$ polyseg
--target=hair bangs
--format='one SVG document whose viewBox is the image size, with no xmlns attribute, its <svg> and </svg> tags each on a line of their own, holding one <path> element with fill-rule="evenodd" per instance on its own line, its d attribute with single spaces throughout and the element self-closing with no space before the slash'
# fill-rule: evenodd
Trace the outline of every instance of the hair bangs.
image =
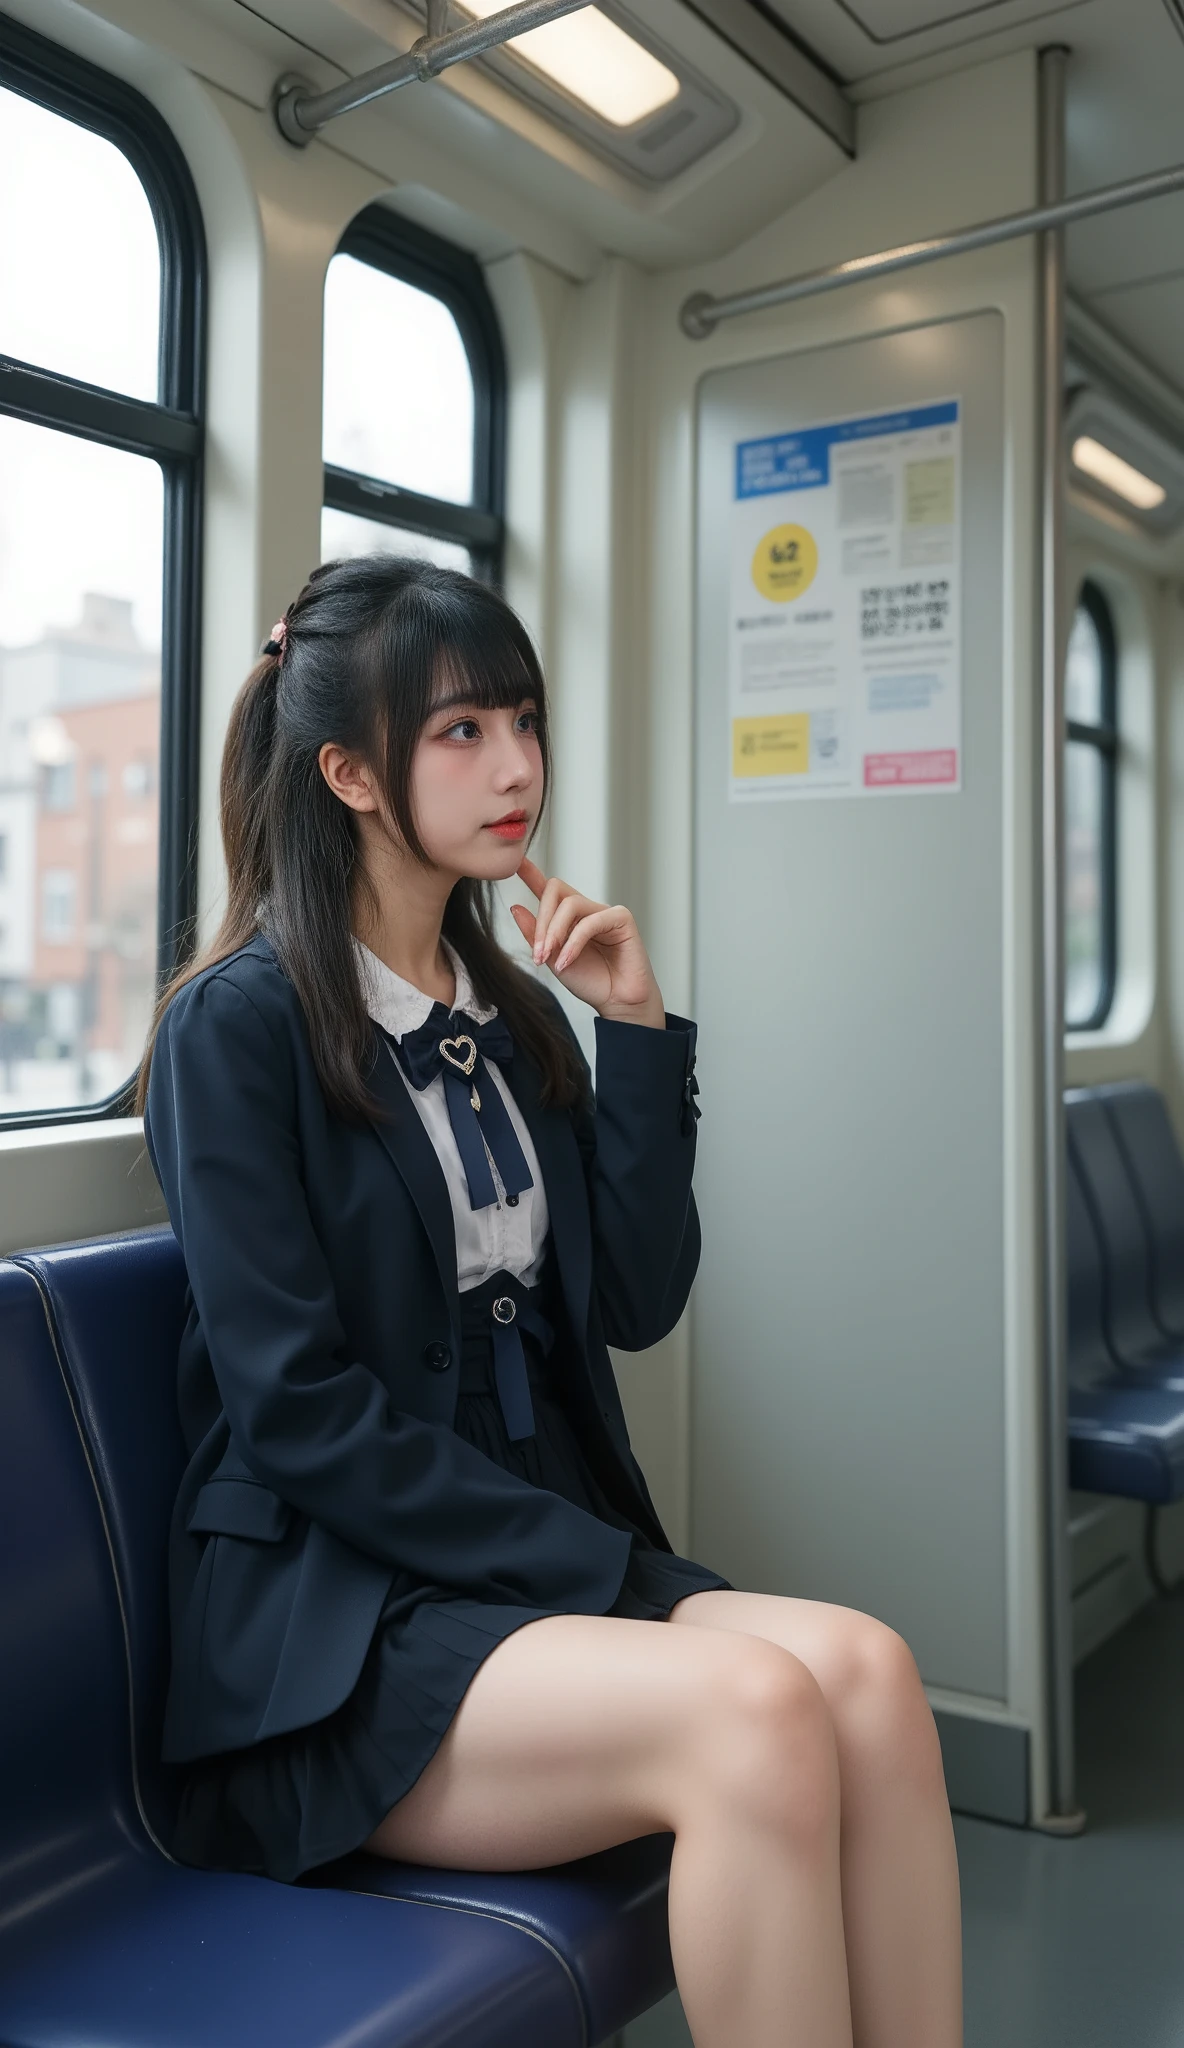
<svg viewBox="0 0 1184 2048">
<path fill-rule="evenodd" d="M 467 703 L 480 710 L 513 709 L 530 699 L 542 715 L 544 694 L 538 662 L 522 626 L 499 605 L 484 620 L 475 618 L 471 608 L 457 608 L 454 617 L 441 621 L 428 714 L 442 701 Z"/>
</svg>

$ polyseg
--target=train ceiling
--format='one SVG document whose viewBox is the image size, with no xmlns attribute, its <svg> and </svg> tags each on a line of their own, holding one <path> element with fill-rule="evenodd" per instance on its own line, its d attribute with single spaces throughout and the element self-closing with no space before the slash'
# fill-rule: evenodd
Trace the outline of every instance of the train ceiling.
<svg viewBox="0 0 1184 2048">
<path fill-rule="evenodd" d="M 605 0 L 606 11 L 639 23 L 650 44 L 710 100 L 716 125 L 702 149 L 686 134 L 649 177 L 597 139 L 588 123 L 563 122 L 561 94 L 524 90 L 511 65 L 460 66 L 439 83 L 408 89 L 338 122 L 327 140 L 393 180 L 401 206 L 488 256 L 530 246 L 571 275 L 590 275 L 606 249 L 657 269 L 701 262 L 741 242 L 844 169 L 863 103 L 1019 49 L 1062 40 L 1072 49 L 1068 78 L 1068 188 L 1071 193 L 1177 162 L 1184 153 L 1178 110 L 1184 90 L 1184 0 L 910 0 Z M 381 62 L 421 33 L 416 0 L 150 0 L 86 0 L 93 11 L 136 34 L 150 18 L 153 36 L 209 81 L 263 106 L 279 73 L 296 69 L 324 87 Z M 1179 337 L 1184 330 L 1184 195 L 1084 223 L 1069 232 L 1069 276 L 1074 296 L 1183 392 Z M 53 34 L 55 14 L 73 12 L 69 0 L 5 0 L 13 11 Z M 666 144 L 694 97 L 672 102 Z"/>
<path fill-rule="evenodd" d="M 1184 88 L 1184 0 L 1072 0 L 1055 7 L 1033 0 L 853 0 L 768 0 L 858 102 L 899 90 L 903 85 L 1019 48 L 1063 41 L 1072 51 L 1068 74 L 1067 189 L 1071 194 L 1184 160 L 1179 107 Z M 1184 195 L 1085 222 L 1068 233 L 1068 270 L 1072 293 L 1169 380 L 1184 389 Z"/>
</svg>

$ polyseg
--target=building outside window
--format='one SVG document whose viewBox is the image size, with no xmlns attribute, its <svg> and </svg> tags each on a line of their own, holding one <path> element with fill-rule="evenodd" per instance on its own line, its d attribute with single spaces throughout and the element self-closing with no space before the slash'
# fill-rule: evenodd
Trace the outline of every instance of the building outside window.
<svg viewBox="0 0 1184 2048">
<path fill-rule="evenodd" d="M 1069 643 L 1066 671 L 1065 850 L 1065 1021 L 1068 1031 L 1099 1029 L 1106 1021 L 1113 999 L 1117 970 L 1117 791 L 1119 740 L 1117 724 L 1117 642 L 1112 610 L 1099 585 L 1087 580 L 1080 591 Z"/>
<path fill-rule="evenodd" d="M 324 323 L 324 428 L 325 495 L 321 543 L 322 560 L 379 552 L 424 557 L 494 582 L 501 572 L 505 370 L 496 318 L 479 266 L 470 256 L 375 205 L 352 223 L 327 270 Z"/>
<path fill-rule="evenodd" d="M 57 946 L 71 941 L 74 937 L 77 888 L 77 875 L 73 869 L 44 869 L 42 876 L 42 939 L 46 945 Z"/>
<path fill-rule="evenodd" d="M 0 22 L 0 276 L 0 476 L 0 942 L 0 1119 L 29 1122 L 126 1111 L 126 1088 L 141 1055 L 159 981 L 177 962 L 192 911 L 196 757 L 193 746 L 199 573 L 201 227 L 186 168 L 158 115 L 130 89 L 11 21 Z"/>
</svg>

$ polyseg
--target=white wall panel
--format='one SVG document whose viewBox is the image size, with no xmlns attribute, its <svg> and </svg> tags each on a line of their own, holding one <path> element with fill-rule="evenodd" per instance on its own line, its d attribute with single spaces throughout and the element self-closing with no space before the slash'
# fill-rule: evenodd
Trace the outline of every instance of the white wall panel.
<svg viewBox="0 0 1184 2048">
<path fill-rule="evenodd" d="M 1002 800 L 1003 429 L 1002 318 L 990 314 L 713 373 L 700 387 L 694 981 L 705 1102 L 699 1182 L 706 1250 L 696 1293 L 692 1417 L 695 1550 L 746 1587 L 838 1601 L 877 1613 L 907 1636 L 931 1685 L 1003 1700 L 1006 1694 L 1004 1427 Z M 963 401 L 964 779 L 960 793 L 728 803 L 728 528 L 736 441 L 954 395 Z"/>
</svg>

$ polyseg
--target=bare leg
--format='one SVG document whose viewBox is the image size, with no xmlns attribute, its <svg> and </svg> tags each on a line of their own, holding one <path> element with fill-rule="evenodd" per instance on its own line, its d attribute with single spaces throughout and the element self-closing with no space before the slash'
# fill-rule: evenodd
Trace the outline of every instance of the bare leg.
<svg viewBox="0 0 1184 2048">
<path fill-rule="evenodd" d="M 670 1888 L 671 1941 L 679 1987 L 697 2048 L 852 2048 L 839 1871 L 839 1782 L 833 1730 L 821 1692 L 801 1661 L 764 1640 L 608 1617 L 557 1616 L 528 1625 L 499 1645 L 477 1672 L 447 1735 L 422 1777 L 376 1830 L 366 1847 L 389 1856 L 466 1868 L 532 1868 L 581 1856 L 648 1832 L 672 1830 L 676 1837 Z"/>
<path fill-rule="evenodd" d="M 961 1947 L 957 1861 L 935 1727 L 912 1657 L 898 1635 L 865 1615 L 821 1603 L 738 1592 L 704 1592 L 678 1603 L 670 1620 L 714 1632 L 730 1629 L 766 1639 L 792 1652 L 815 1676 L 828 1705 L 836 1736 L 841 1786 L 841 1870 L 854 2039 L 858 2048 L 956 2048 L 961 2039 Z"/>
</svg>

